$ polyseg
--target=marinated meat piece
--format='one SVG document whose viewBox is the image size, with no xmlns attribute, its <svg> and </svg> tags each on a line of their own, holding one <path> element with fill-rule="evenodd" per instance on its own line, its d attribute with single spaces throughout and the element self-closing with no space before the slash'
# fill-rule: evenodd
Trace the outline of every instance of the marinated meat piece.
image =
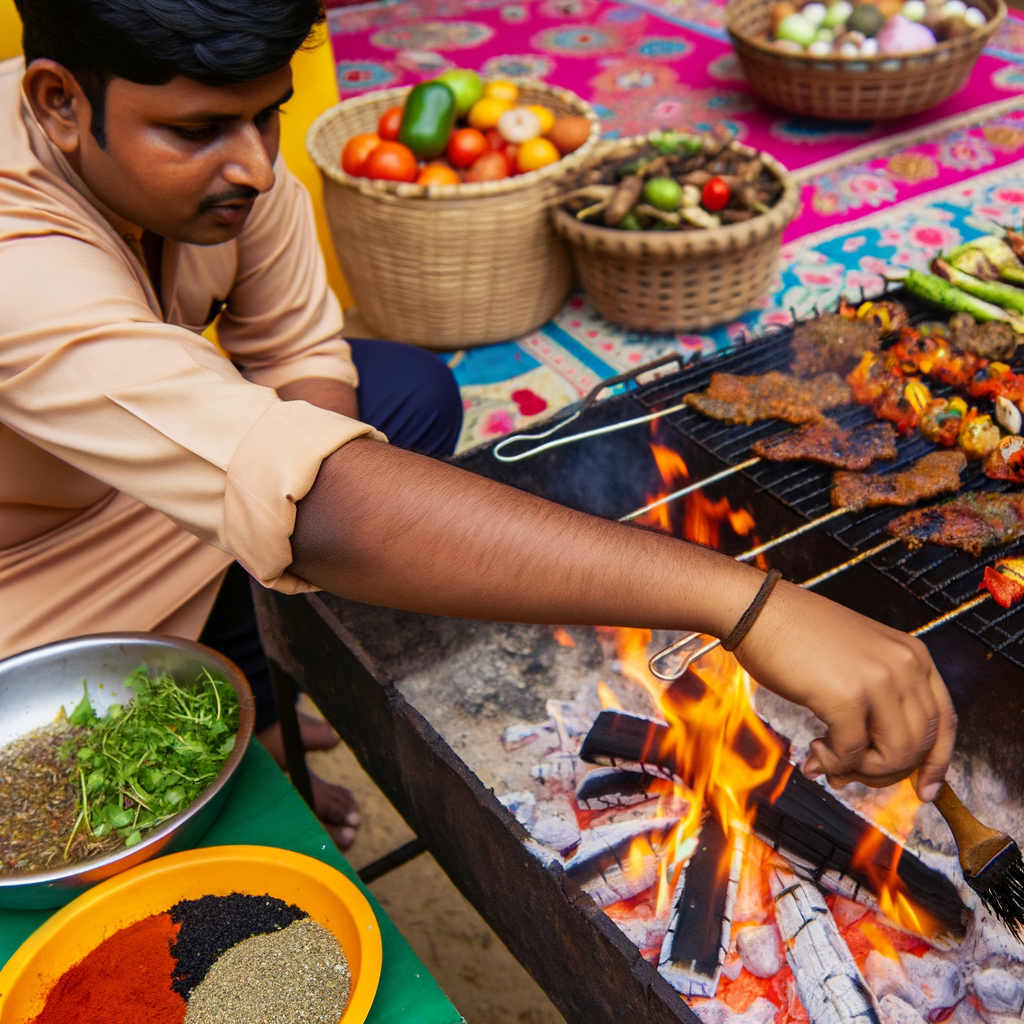
<svg viewBox="0 0 1024 1024">
<path fill-rule="evenodd" d="M 866 352 L 878 351 L 881 335 L 877 324 L 873 319 L 844 316 L 840 314 L 826 314 L 796 327 L 793 337 L 794 360 L 790 369 L 799 376 L 809 376 L 829 371 L 845 374 L 855 367 Z"/>
<path fill-rule="evenodd" d="M 976 557 L 983 549 L 1008 542 L 1024 534 L 1024 492 L 972 494 L 962 495 L 946 503 L 905 513 L 889 523 L 888 532 L 893 536 L 904 541 L 913 549 L 929 544 L 960 549 Z"/>
<path fill-rule="evenodd" d="M 986 359 L 1000 361 L 1009 359 L 1015 352 L 1017 345 L 1017 336 L 1011 327 L 1006 323 L 995 321 L 978 324 L 969 313 L 956 313 L 950 320 L 948 328 L 950 339 L 956 347 Z"/>
<path fill-rule="evenodd" d="M 755 442 L 751 449 L 754 454 L 771 461 L 806 461 L 818 463 L 836 469 L 863 470 L 879 459 L 893 459 L 897 458 L 896 433 L 889 423 L 872 424 L 852 431 L 844 430 L 833 424 L 819 423 L 805 426 L 780 436 Z"/>
<path fill-rule="evenodd" d="M 895 506 L 908 506 L 924 498 L 957 490 L 961 487 L 960 472 L 966 467 L 967 461 L 962 451 L 957 449 L 932 452 L 922 457 L 906 470 L 884 474 L 855 473 L 842 471 L 835 473 L 831 498 L 833 506 L 839 508 L 859 509 L 890 505 Z"/>
<path fill-rule="evenodd" d="M 986 476 L 992 479 L 1024 484 L 1024 437 L 1012 435 L 1002 439 L 994 450 L 990 453 L 986 459 L 983 470 Z"/>
<path fill-rule="evenodd" d="M 826 421 L 823 411 L 845 404 L 851 400 L 851 391 L 836 374 L 828 373 L 804 380 L 774 370 L 759 376 L 740 376 L 724 373 L 713 373 L 706 392 L 686 394 L 683 401 L 706 416 L 734 424 L 749 424 L 765 419 L 778 419 L 795 424 Z"/>
</svg>

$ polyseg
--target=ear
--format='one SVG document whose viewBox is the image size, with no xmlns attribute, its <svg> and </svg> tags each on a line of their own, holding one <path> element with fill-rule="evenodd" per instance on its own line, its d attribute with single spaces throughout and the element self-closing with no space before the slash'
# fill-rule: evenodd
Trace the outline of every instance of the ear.
<svg viewBox="0 0 1024 1024">
<path fill-rule="evenodd" d="M 58 62 L 42 58 L 33 61 L 27 69 L 23 80 L 24 90 L 35 115 L 50 139 L 68 157 L 79 152 L 83 135 L 89 131 L 92 112 L 91 105 L 74 75 Z"/>
</svg>

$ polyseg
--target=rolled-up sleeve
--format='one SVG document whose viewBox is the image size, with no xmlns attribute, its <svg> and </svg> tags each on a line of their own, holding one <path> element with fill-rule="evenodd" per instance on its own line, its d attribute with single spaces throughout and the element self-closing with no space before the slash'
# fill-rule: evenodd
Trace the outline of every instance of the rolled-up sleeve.
<svg viewBox="0 0 1024 1024">
<path fill-rule="evenodd" d="M 84 472 L 162 512 L 186 530 L 235 557 L 263 584 L 289 593 L 312 588 L 288 572 L 296 503 L 309 491 L 324 458 L 357 435 L 381 437 L 370 426 L 302 402 L 282 402 L 271 387 L 249 381 L 203 337 L 155 319 L 140 288 L 130 282 L 114 257 L 83 241 L 59 234 L 0 242 L 0 277 L 10 298 L 0 305 L 0 420 L 29 441 Z"/>
<path fill-rule="evenodd" d="M 248 380 L 266 387 L 277 388 L 303 378 L 328 378 L 357 387 L 358 377 L 347 342 L 339 335 L 344 321 L 340 305 L 327 280 L 326 268 L 317 235 L 311 199 L 305 188 L 278 157 L 275 185 L 255 202 L 252 213 L 237 240 L 237 277 L 218 324 L 219 341 Z"/>
</svg>

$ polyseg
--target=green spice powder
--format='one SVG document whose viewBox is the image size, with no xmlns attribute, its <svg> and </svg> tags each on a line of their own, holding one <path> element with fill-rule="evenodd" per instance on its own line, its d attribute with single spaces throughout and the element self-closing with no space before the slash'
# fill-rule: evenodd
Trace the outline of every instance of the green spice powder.
<svg viewBox="0 0 1024 1024">
<path fill-rule="evenodd" d="M 281 931 L 253 936 L 239 943 L 220 956 L 202 981 L 190 994 L 185 1024 L 337 1024 L 346 1005 L 351 983 L 350 971 L 343 949 L 331 932 L 310 919 L 299 919 Z"/>
</svg>

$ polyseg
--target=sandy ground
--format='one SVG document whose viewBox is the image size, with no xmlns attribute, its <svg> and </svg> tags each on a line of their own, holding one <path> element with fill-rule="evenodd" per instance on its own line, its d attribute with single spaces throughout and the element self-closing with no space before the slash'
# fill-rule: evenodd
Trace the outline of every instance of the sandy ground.
<svg viewBox="0 0 1024 1024">
<path fill-rule="evenodd" d="M 469 1024 L 564 1024 L 564 1018 L 466 899 L 456 889 L 428 852 L 374 882 L 370 887 L 390 917 Z M 344 784 L 354 792 L 361 806 L 362 822 L 358 835 L 347 855 L 356 870 L 413 838 L 412 831 L 343 743 L 332 751 L 308 755 L 311 769 L 328 781 Z"/>
</svg>

